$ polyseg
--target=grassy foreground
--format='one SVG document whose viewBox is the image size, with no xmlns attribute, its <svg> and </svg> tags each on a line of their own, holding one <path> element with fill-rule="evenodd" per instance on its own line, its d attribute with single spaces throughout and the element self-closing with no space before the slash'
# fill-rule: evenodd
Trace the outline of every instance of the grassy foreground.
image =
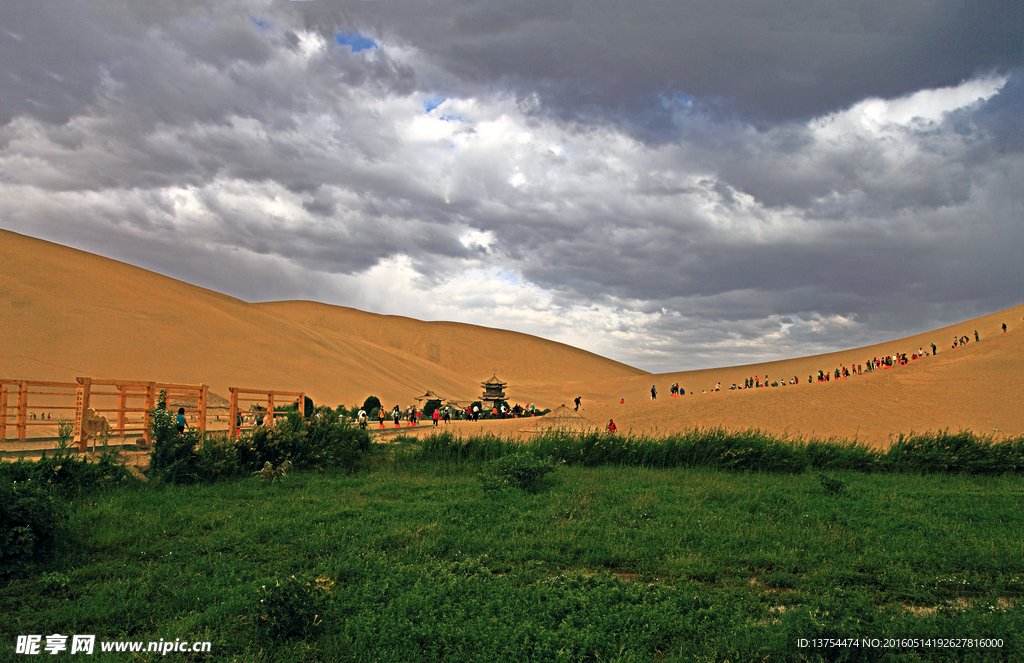
<svg viewBox="0 0 1024 663">
<path fill-rule="evenodd" d="M 212 641 L 209 654 L 168 654 L 188 660 L 261 661 L 577 661 L 1020 660 L 1024 655 L 1024 524 L 1022 479 L 1017 476 L 878 474 L 844 471 L 821 475 L 740 473 L 704 469 L 561 465 L 537 492 L 483 490 L 477 462 L 420 460 L 412 452 L 355 474 L 310 471 L 270 481 L 246 478 L 193 487 L 156 483 L 115 487 L 74 497 L 69 538 L 51 570 L 0 584 L 0 653 L 12 655 L 16 635 L 96 634 L 98 639 Z M 97 654 L 85 660 L 158 660 L 160 654 Z M 814 642 L 858 640 L 841 647 L 814 646 Z M 1002 646 L 979 646 L 992 638 Z"/>
</svg>

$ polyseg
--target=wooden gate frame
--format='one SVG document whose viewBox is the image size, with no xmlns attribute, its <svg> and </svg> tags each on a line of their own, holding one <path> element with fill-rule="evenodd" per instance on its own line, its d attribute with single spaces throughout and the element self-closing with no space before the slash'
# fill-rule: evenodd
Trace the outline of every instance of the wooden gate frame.
<svg viewBox="0 0 1024 663">
<path fill-rule="evenodd" d="M 187 384 L 137 381 L 80 377 L 78 381 L 75 427 L 75 435 L 78 440 L 79 449 L 85 452 L 90 432 L 84 429 L 82 420 L 84 412 L 88 407 L 92 396 L 118 396 L 118 408 L 96 408 L 94 412 L 117 412 L 117 428 L 123 437 L 125 429 L 125 412 L 143 412 L 143 438 L 147 446 L 152 443 L 150 429 L 150 411 L 157 407 L 156 399 L 159 391 L 165 391 L 168 397 L 174 394 L 197 397 L 197 408 L 186 408 L 186 412 L 194 411 L 198 413 L 196 427 L 205 433 L 207 420 L 206 413 L 206 404 L 209 387 L 205 384 Z M 145 399 L 145 407 L 128 407 L 127 399 L 140 397 Z M 114 386 L 117 392 L 100 392 L 91 390 L 93 386 Z"/>
<path fill-rule="evenodd" d="M 6 439 L 7 419 L 14 416 L 18 442 L 24 442 L 27 437 L 27 427 L 32 426 L 51 426 L 55 424 L 51 421 L 43 421 L 33 422 L 28 419 L 29 395 L 72 396 L 71 392 L 66 394 L 50 391 L 31 391 L 32 387 L 73 389 L 78 387 L 78 383 L 72 383 L 48 381 L 6 379 L 0 378 L 0 442 Z M 9 385 L 16 385 L 18 389 L 18 400 L 14 415 L 8 414 Z M 75 410 L 77 406 L 48 405 L 46 410 Z"/>
<path fill-rule="evenodd" d="M 240 400 L 248 402 L 266 403 L 266 410 L 273 416 L 275 404 L 275 396 L 294 397 L 299 413 L 304 413 L 305 397 L 305 392 L 293 392 L 233 387 L 229 387 L 230 395 L 230 404 L 228 421 L 229 425 L 229 438 L 234 439 L 240 433 L 240 428 L 237 424 L 237 418 L 240 413 L 238 405 Z M 239 394 L 246 395 L 258 395 L 266 398 L 239 398 Z"/>
</svg>

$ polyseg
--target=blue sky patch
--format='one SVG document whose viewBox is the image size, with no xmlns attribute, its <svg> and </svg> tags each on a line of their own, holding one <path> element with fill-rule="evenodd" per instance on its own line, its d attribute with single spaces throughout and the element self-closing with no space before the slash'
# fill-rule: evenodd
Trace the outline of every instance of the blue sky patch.
<svg viewBox="0 0 1024 663">
<path fill-rule="evenodd" d="M 267 31 L 271 29 L 271 25 L 269 21 L 252 16 L 253 23 L 259 28 L 264 31 Z"/>
<path fill-rule="evenodd" d="M 427 98 L 424 102 L 425 112 L 429 114 L 431 112 L 438 107 L 445 101 L 448 99 L 447 97 L 443 98 L 432 96 Z"/>
<path fill-rule="evenodd" d="M 350 33 L 342 33 L 340 32 L 336 34 L 336 41 L 339 45 L 351 47 L 353 53 L 365 50 L 378 48 L 378 43 L 369 38 L 356 32 Z"/>
</svg>

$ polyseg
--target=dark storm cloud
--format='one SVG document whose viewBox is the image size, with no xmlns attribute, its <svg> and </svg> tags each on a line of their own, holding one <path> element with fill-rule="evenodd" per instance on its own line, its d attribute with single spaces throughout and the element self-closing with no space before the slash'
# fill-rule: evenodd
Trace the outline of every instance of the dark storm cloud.
<svg viewBox="0 0 1024 663">
<path fill-rule="evenodd" d="M 101 253 L 247 299 L 313 298 L 387 311 L 395 296 L 420 308 L 400 312 L 507 327 L 569 341 L 652 370 L 726 364 L 836 349 L 919 331 L 1019 303 L 1024 134 L 1020 4 L 1008 3 L 827 2 L 573 3 L 276 1 L 121 3 L 79 1 L 5 4 L 0 16 L 0 226 Z"/>
<path fill-rule="evenodd" d="M 524 92 L 537 92 L 571 116 L 586 107 L 648 109 L 659 92 L 725 99 L 749 115 L 771 119 L 805 118 L 842 108 L 868 96 L 897 97 L 919 89 L 948 86 L 992 68 L 1013 68 L 1024 63 L 1024 11 L 1021 4 L 999 0 L 910 2 L 880 0 L 808 2 L 702 0 L 698 2 L 531 2 L 511 4 L 494 0 L 467 3 L 441 0 L 427 5 L 397 1 L 361 2 L 322 0 L 301 4 L 312 22 L 330 25 L 361 23 L 395 35 L 441 60 L 450 71 L 479 82 L 503 81 Z"/>
</svg>

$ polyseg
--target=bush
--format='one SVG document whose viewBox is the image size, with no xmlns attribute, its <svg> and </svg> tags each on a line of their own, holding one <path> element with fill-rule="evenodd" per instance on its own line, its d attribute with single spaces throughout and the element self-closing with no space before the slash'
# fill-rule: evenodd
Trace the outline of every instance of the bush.
<svg viewBox="0 0 1024 663">
<path fill-rule="evenodd" d="M 542 484 L 544 477 L 556 469 L 554 462 L 551 458 L 541 460 L 530 453 L 520 453 L 502 457 L 485 463 L 479 476 L 481 483 L 486 491 L 493 491 L 514 488 L 530 492 L 536 492 Z"/>
<path fill-rule="evenodd" d="M 323 590 L 318 587 L 315 582 L 301 580 L 293 576 L 282 581 L 262 585 L 257 591 L 258 600 L 253 621 L 258 634 L 265 639 L 275 641 L 298 636 L 309 638 L 322 622 L 321 617 L 323 613 L 322 598 Z"/>
<path fill-rule="evenodd" d="M 429 419 L 432 415 L 434 411 L 440 409 L 442 404 L 440 399 L 433 399 L 426 401 L 422 410 L 424 418 Z"/>
<path fill-rule="evenodd" d="M 370 433 L 355 427 L 350 420 L 339 421 L 331 409 L 320 407 L 310 419 L 305 419 L 295 410 L 288 411 L 287 417 L 271 427 L 261 426 L 229 442 L 224 438 L 205 437 L 197 430 L 186 430 L 184 434 L 178 434 L 172 413 L 161 410 L 152 411 L 151 427 L 153 446 L 150 463 L 150 477 L 178 484 L 205 482 L 259 472 L 269 463 L 276 468 L 287 462 L 296 468 L 328 467 L 356 470 L 371 447 Z"/>
<path fill-rule="evenodd" d="M 8 463 L 0 463 L 0 481 L 29 482 L 50 489 L 65 491 L 132 482 L 136 479 L 125 466 L 117 452 L 107 448 L 105 440 L 98 456 L 91 458 L 78 456 L 72 445 L 73 423 L 67 420 L 58 420 L 58 445 L 51 456 L 44 451 L 39 461 L 27 461 L 23 459 Z"/>
<path fill-rule="evenodd" d="M 19 460 L 8 463 L 0 463 L 0 482 L 31 482 L 42 487 L 64 492 L 135 482 L 135 478 L 125 466 L 116 451 L 104 450 L 95 458 L 81 458 L 66 449 L 59 449 L 51 456 L 43 455 L 38 461 Z"/>
<path fill-rule="evenodd" d="M 152 478 L 176 484 L 191 484 L 199 482 L 201 478 L 200 465 L 200 455 L 195 448 L 203 443 L 203 434 L 195 429 L 186 429 L 182 435 L 178 433 L 174 415 L 166 410 L 158 408 L 150 411 L 150 430 L 153 447 L 151 454 L 148 474 Z"/>
<path fill-rule="evenodd" d="M 68 516 L 66 507 L 40 486 L 31 483 L 3 482 L 0 486 L 0 576 L 16 575 L 37 563 L 45 561 L 52 556 L 58 539 L 67 529 Z"/>
<path fill-rule="evenodd" d="M 846 483 L 835 477 L 830 477 L 823 475 L 818 475 L 818 479 L 825 494 L 829 496 L 837 496 L 845 494 L 846 490 Z"/>
</svg>

